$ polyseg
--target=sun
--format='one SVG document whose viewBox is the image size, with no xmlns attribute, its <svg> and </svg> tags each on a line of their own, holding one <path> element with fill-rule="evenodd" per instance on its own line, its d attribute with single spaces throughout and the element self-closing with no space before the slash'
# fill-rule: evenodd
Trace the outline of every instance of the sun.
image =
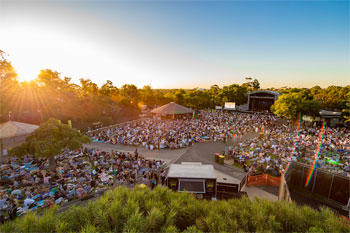
<svg viewBox="0 0 350 233">
<path fill-rule="evenodd" d="M 20 78 L 19 76 L 19 81 L 22 82 L 29 82 L 35 79 L 35 77 L 25 77 L 21 76 Z"/>
<path fill-rule="evenodd" d="M 26 64 L 22 64 L 16 60 L 14 63 L 15 63 L 15 65 L 14 67 L 17 73 L 19 82 L 29 82 L 37 78 L 40 69 L 36 70 L 34 64 L 33 66 L 29 66 Z"/>
</svg>

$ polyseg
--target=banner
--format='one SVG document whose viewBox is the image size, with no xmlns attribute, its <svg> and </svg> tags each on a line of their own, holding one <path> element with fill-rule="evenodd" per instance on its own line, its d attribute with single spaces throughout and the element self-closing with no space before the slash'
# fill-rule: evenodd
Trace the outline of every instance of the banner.
<svg viewBox="0 0 350 233">
<path fill-rule="evenodd" d="M 225 102 L 225 104 L 224 109 L 227 110 L 236 110 L 235 102 Z"/>
</svg>

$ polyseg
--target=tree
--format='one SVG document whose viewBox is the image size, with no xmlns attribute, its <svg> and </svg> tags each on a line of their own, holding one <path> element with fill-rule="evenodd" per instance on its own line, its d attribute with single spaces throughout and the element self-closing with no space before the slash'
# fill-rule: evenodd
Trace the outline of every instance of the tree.
<svg viewBox="0 0 350 233">
<path fill-rule="evenodd" d="M 85 96 L 97 96 L 98 92 L 98 88 L 97 84 L 93 83 L 90 79 L 85 79 L 81 78 L 80 81 L 82 89 L 82 95 Z"/>
<path fill-rule="evenodd" d="M 6 54 L 1 49 L 0 51 L 0 120 L 7 120 L 8 112 L 13 109 L 12 108 L 11 104 L 12 100 L 18 97 L 16 94 L 18 86 L 17 74 L 14 69 L 11 63 L 7 60 L 6 59 Z"/>
<path fill-rule="evenodd" d="M 348 92 L 346 99 L 345 109 L 344 107 L 343 112 L 343 116 L 345 120 L 345 122 L 350 122 L 350 92 Z"/>
<path fill-rule="evenodd" d="M 51 117 L 47 122 L 41 124 L 39 128 L 26 138 L 26 142 L 23 144 L 14 148 L 10 152 L 10 154 L 16 156 L 23 156 L 27 154 L 31 154 L 40 157 L 44 157 L 48 158 L 50 170 L 53 171 L 56 169 L 56 166 L 54 157 L 62 152 L 63 149 L 67 148 L 71 150 L 81 148 L 83 142 L 84 143 L 91 142 L 87 136 L 83 135 L 78 131 L 69 127 L 68 125 L 60 123 L 59 121 Z"/>
<path fill-rule="evenodd" d="M 309 97 L 309 91 L 300 90 L 298 91 L 292 91 L 288 93 L 282 94 L 275 103 L 271 107 L 272 112 L 280 117 L 284 117 L 288 119 L 296 119 L 299 113 L 303 115 L 315 116 L 318 115 L 320 109 L 320 105 L 318 101 L 313 99 Z"/>
<path fill-rule="evenodd" d="M 222 100 L 221 105 L 224 105 L 225 102 L 236 102 L 237 105 L 240 105 L 246 103 L 247 99 L 247 91 L 246 87 L 240 86 L 237 84 L 233 84 L 229 86 L 224 86 L 220 91 L 219 95 Z"/>
<path fill-rule="evenodd" d="M 106 96 L 110 96 L 114 95 L 118 93 L 118 88 L 113 85 L 112 81 L 108 80 L 107 80 L 105 84 L 103 84 L 99 90 L 99 93 L 102 95 Z"/>
<path fill-rule="evenodd" d="M 254 79 L 254 81 L 252 83 L 253 90 L 257 90 L 260 89 L 260 84 L 258 80 L 256 79 Z"/>
<path fill-rule="evenodd" d="M 242 88 L 243 87 L 247 88 L 248 91 L 254 91 L 260 89 L 260 84 L 258 80 L 256 79 L 253 80 L 253 82 L 251 77 L 246 77 L 245 80 L 246 78 L 246 82 L 242 84 Z"/>
<path fill-rule="evenodd" d="M 120 92 L 122 97 L 128 101 L 129 101 L 130 104 L 134 104 L 136 105 L 139 99 L 139 95 L 138 90 L 136 86 L 132 84 L 125 84 L 121 87 Z"/>
<path fill-rule="evenodd" d="M 147 85 L 143 87 L 144 88 L 140 90 L 140 98 L 143 103 L 144 104 L 152 106 L 155 104 L 155 98 L 153 90 L 151 87 L 152 86 Z"/>
<path fill-rule="evenodd" d="M 184 104 L 184 98 L 185 100 L 184 96 L 185 92 L 183 89 L 180 89 L 176 91 L 174 98 L 174 102 L 179 104 L 182 105 Z"/>
</svg>

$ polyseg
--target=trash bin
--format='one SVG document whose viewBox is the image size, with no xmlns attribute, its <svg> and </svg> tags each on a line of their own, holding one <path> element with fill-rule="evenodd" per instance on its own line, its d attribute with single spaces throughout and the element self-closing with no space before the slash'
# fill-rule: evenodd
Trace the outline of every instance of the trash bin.
<svg viewBox="0 0 350 233">
<path fill-rule="evenodd" d="M 218 162 L 219 157 L 219 153 L 215 153 L 215 162 Z"/>
<path fill-rule="evenodd" d="M 222 165 L 224 165 L 224 162 L 225 156 L 221 155 L 217 156 L 220 157 L 218 159 L 218 163 Z"/>
</svg>

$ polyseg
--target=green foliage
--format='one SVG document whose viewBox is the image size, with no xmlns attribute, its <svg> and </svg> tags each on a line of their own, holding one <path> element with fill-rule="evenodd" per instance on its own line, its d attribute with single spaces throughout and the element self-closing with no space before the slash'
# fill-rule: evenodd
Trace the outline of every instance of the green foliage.
<svg viewBox="0 0 350 233">
<path fill-rule="evenodd" d="M 61 77 L 59 72 L 48 69 L 41 70 L 36 79 L 30 82 L 19 83 L 16 71 L 12 67 L 11 62 L 7 60 L 4 52 L 0 50 L 0 121 L 8 121 L 8 111 L 12 111 L 12 120 L 38 124 L 47 120 L 52 117 L 65 121 L 72 120 L 74 126 L 84 131 L 95 122 L 101 122 L 106 125 L 136 118 L 141 114 L 138 105 L 143 104 L 153 107 L 156 105 L 160 106 L 172 102 L 196 109 L 213 108 L 217 105 L 223 106 L 225 102 L 234 102 L 238 105 L 245 104 L 247 100 L 247 92 L 261 89 L 259 80 L 248 77 L 245 82 L 240 85 L 236 84 L 220 87 L 214 84 L 207 90 L 197 88 L 191 89 L 153 89 L 148 84 L 141 89 L 132 84 L 126 84 L 117 89 L 109 79 L 100 87 L 89 79 L 80 78 L 80 86 L 71 82 L 71 77 Z M 350 85 L 344 87 L 338 86 L 330 86 L 324 89 L 318 86 L 308 89 L 303 89 L 283 87 L 278 89 L 272 88 L 267 89 L 287 94 L 300 93 L 302 97 L 294 96 L 297 101 L 288 101 L 280 106 L 275 106 L 274 110 L 278 115 L 289 118 L 293 118 L 300 112 L 311 115 L 317 114 L 318 108 L 342 111 L 344 119 L 350 120 Z"/>
<path fill-rule="evenodd" d="M 101 198 L 84 206 L 74 206 L 61 214 L 57 214 L 57 207 L 44 212 L 43 216 L 38 216 L 34 213 L 30 213 L 11 222 L 6 223 L 0 226 L 0 232 L 187 232 L 295 232 L 350 232 L 350 223 L 339 217 L 333 212 L 326 208 L 317 211 L 305 206 L 301 207 L 291 203 L 256 199 L 252 201 L 247 198 L 224 201 L 218 201 L 196 200 L 192 194 L 173 192 L 166 188 L 158 187 L 152 191 L 147 188 L 136 187 L 132 190 L 121 186 L 116 189 L 108 192 Z"/>
<path fill-rule="evenodd" d="M 163 231 L 160 232 L 169 233 L 178 233 L 179 231 L 175 226 L 171 225 L 172 226 L 168 226 L 161 230 Z"/>
<path fill-rule="evenodd" d="M 93 219 L 86 207 L 84 207 L 72 206 L 71 208 L 59 215 L 59 219 L 57 224 L 62 231 L 67 230 L 71 231 L 76 232 L 78 231 L 91 222 L 92 218 Z M 61 223 L 65 223 L 62 226 Z M 26 216 L 23 217 L 26 218 Z"/>
<path fill-rule="evenodd" d="M 259 89 L 260 89 L 260 84 L 258 80 L 256 79 L 255 78 L 252 82 L 252 78 L 248 77 L 244 78 L 246 79 L 246 82 L 242 84 L 242 87 L 248 88 L 246 89 L 250 91 L 255 91 Z"/>
<path fill-rule="evenodd" d="M 345 107 L 343 108 L 342 113 L 343 111 L 343 116 L 345 120 L 345 122 L 350 122 L 350 89 L 349 87 L 349 91 L 346 96 L 344 102 L 343 102 Z"/>
<path fill-rule="evenodd" d="M 200 230 L 194 225 L 192 226 L 191 226 L 187 228 L 185 228 L 187 229 L 182 232 L 184 233 L 202 233 L 204 232 Z"/>
<path fill-rule="evenodd" d="M 71 150 L 81 148 L 82 143 L 90 142 L 90 139 L 75 129 L 70 128 L 68 125 L 60 123 L 58 120 L 51 118 L 46 122 L 40 125 L 40 127 L 27 137 L 25 143 L 12 149 L 10 152 L 11 155 L 16 156 L 22 156 L 28 154 L 32 154 L 39 157 L 46 157 L 50 159 L 50 166 L 53 166 L 55 164 L 51 164 L 54 157 L 62 152 L 62 149 L 67 148 Z"/>
<path fill-rule="evenodd" d="M 313 100 L 309 90 L 293 90 L 289 92 L 282 94 L 271 108 L 272 112 L 280 117 L 284 117 L 288 119 L 296 119 L 299 113 L 302 115 L 317 116 L 319 112 L 320 108 L 320 104 L 317 100 Z"/>
<path fill-rule="evenodd" d="M 97 228 L 93 225 L 89 224 L 87 224 L 82 230 L 81 228 L 81 232 L 84 233 L 97 233 L 99 232 Z"/>
<path fill-rule="evenodd" d="M 0 226 L 0 232 L 54 232 L 56 227 L 57 221 L 56 223 L 57 210 L 58 210 L 57 206 L 53 206 L 52 208 L 44 211 L 43 216 L 39 216 L 34 213 L 35 212 L 30 212 L 25 215 L 25 217 L 19 218 L 11 222 L 8 222 Z"/>
</svg>

